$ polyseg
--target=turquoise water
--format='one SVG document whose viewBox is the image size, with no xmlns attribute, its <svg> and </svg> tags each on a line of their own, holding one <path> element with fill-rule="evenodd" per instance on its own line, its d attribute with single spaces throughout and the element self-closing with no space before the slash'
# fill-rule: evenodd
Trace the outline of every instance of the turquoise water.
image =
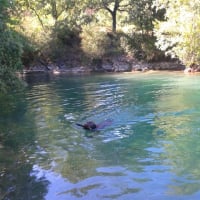
<svg viewBox="0 0 200 200">
<path fill-rule="evenodd" d="M 196 200 L 200 198 L 200 98 L 200 75 L 189 76 L 179 73 L 166 72 L 162 73 L 156 73 L 150 73 L 80 76 L 57 76 L 53 77 L 45 75 L 38 77 L 28 76 L 26 79 L 28 86 L 26 90 L 8 97 L 0 97 L 0 200 L 109 200 L 113 199 L 120 200 Z M 83 123 L 91 120 L 99 123 L 107 119 L 112 120 L 112 124 L 99 131 L 88 132 L 78 127 L 75 123 Z"/>
</svg>

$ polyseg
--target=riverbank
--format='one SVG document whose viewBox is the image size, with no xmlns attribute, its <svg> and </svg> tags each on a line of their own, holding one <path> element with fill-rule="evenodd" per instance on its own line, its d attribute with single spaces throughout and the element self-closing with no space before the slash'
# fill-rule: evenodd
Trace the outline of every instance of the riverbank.
<svg viewBox="0 0 200 200">
<path fill-rule="evenodd" d="M 92 62 L 84 66 L 81 62 L 71 61 L 71 63 L 65 63 L 61 64 L 57 63 L 49 63 L 45 65 L 40 63 L 37 63 L 33 65 L 27 69 L 27 68 L 23 70 L 23 73 L 49 73 L 58 74 L 62 73 L 73 74 L 88 74 L 94 72 L 132 72 L 136 71 L 145 72 L 151 70 L 162 70 L 179 71 L 183 71 L 186 67 L 176 61 L 151 62 L 148 63 L 144 61 L 139 61 L 137 60 L 121 56 L 119 57 L 110 58 L 104 59 L 97 59 Z"/>
</svg>

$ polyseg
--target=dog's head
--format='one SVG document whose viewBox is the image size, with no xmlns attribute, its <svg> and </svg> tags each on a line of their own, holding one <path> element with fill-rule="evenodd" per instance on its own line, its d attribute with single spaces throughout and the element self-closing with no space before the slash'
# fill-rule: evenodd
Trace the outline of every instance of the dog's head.
<svg viewBox="0 0 200 200">
<path fill-rule="evenodd" d="M 93 130 L 97 128 L 97 126 L 94 122 L 90 121 L 86 123 L 82 126 L 86 129 L 89 130 Z"/>
</svg>

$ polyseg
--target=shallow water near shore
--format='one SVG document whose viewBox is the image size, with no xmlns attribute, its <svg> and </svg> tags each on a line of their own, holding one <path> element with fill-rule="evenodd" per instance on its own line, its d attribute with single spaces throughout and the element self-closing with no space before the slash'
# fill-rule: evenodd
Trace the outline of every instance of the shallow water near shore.
<svg viewBox="0 0 200 200">
<path fill-rule="evenodd" d="M 200 105 L 200 76 L 171 72 L 156 72 L 152 73 L 114 74 L 75 76 L 68 76 L 64 75 L 54 76 L 45 75 L 37 77 L 31 76 L 25 77 L 28 84 L 26 91 L 7 97 L 1 97 L 0 102 L 1 111 L 0 116 L 0 200 L 67 200 L 106 200 L 110 199 L 125 200 L 191 200 L 196 200 L 200 198 Z M 100 123 L 105 120 L 112 120 L 111 124 L 98 131 L 86 131 L 75 124 L 90 121 Z"/>
</svg>

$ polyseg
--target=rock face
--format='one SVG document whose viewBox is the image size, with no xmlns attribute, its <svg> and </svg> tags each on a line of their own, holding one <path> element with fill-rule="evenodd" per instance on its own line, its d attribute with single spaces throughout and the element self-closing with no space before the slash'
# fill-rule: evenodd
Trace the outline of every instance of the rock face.
<svg viewBox="0 0 200 200">
<path fill-rule="evenodd" d="M 159 63 L 153 63 L 151 64 L 152 70 L 171 70 L 175 71 L 184 70 L 185 68 L 185 66 L 179 63 L 173 62 L 161 62 Z"/>
<path fill-rule="evenodd" d="M 147 63 L 143 61 L 139 61 L 131 58 L 128 58 L 124 56 L 118 56 L 118 57 L 95 59 L 91 62 L 91 64 L 84 66 L 82 66 L 81 62 L 78 62 L 72 61 L 73 67 L 71 64 L 67 63 L 49 63 L 45 65 L 38 64 L 33 66 L 26 70 L 24 70 L 25 73 L 44 72 L 52 73 L 57 74 L 61 73 L 76 74 L 87 74 L 93 72 L 124 72 L 139 71 L 144 72 L 150 70 L 168 70 L 177 71 L 184 70 L 186 66 L 179 64 L 181 63 L 173 62 L 163 62 Z"/>
<path fill-rule="evenodd" d="M 184 70 L 185 68 L 185 66 L 175 62 L 162 62 L 148 63 L 141 61 L 134 60 L 132 59 L 128 59 L 123 57 L 120 57 L 116 58 L 102 60 L 99 60 L 99 61 L 92 64 L 91 68 L 93 68 L 93 71 L 98 72 L 125 72 L 136 71 L 140 71 L 144 72 L 150 70 L 174 70 L 172 71 Z"/>
<path fill-rule="evenodd" d="M 174 62 L 163 62 L 151 63 L 137 62 L 133 62 L 132 65 L 132 71 L 140 71 L 157 70 L 166 70 L 177 71 L 184 70 L 185 68 L 185 66 L 181 64 Z"/>
<path fill-rule="evenodd" d="M 92 63 L 92 66 L 91 66 L 95 72 L 127 72 L 132 71 L 132 67 L 130 62 L 123 57 L 117 57 L 119 58 L 105 59 L 100 60 L 97 62 Z"/>
</svg>

